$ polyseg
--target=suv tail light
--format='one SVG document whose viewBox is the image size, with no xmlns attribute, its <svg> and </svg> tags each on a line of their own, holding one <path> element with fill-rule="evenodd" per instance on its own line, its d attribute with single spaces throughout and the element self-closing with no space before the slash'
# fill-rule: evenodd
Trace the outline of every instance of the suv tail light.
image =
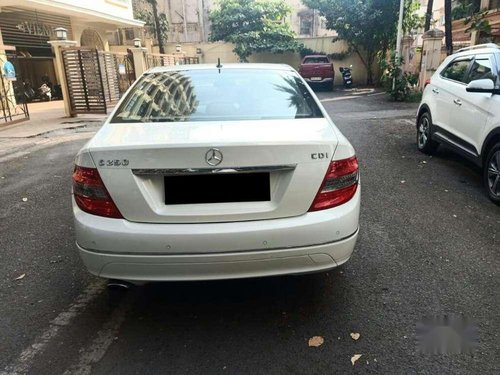
<svg viewBox="0 0 500 375">
<path fill-rule="evenodd" d="M 332 208 L 348 202 L 354 195 L 357 189 L 359 178 L 359 171 L 358 162 L 356 156 L 347 159 L 332 161 L 329 167 L 323 182 L 309 210 L 310 211 L 317 211 Z"/>
<path fill-rule="evenodd" d="M 425 81 L 424 88 L 431 83 L 431 79 L 430 78 Z"/>
<path fill-rule="evenodd" d="M 111 198 L 96 168 L 89 168 L 76 165 L 72 176 L 73 184 L 73 192 L 75 200 L 79 208 L 85 212 L 95 215 L 113 218 L 123 218 L 120 212 Z"/>
</svg>

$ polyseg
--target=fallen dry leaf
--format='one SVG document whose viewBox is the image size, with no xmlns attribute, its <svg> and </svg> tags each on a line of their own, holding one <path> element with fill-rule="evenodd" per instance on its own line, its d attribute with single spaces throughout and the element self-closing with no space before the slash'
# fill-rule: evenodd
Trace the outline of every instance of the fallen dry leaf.
<svg viewBox="0 0 500 375">
<path fill-rule="evenodd" d="M 363 355 L 359 354 L 354 354 L 351 358 L 351 362 L 353 366 L 355 365 L 356 361 L 358 361 L 361 357 Z"/>
<path fill-rule="evenodd" d="M 356 341 L 357 340 L 360 338 L 360 333 L 350 333 L 351 338 Z"/>
<path fill-rule="evenodd" d="M 25 274 L 21 274 L 21 275 L 14 279 L 17 280 L 21 280 L 27 275 Z"/>
<path fill-rule="evenodd" d="M 321 346 L 324 342 L 324 338 L 320 336 L 314 336 L 310 338 L 308 342 L 309 347 L 317 347 Z"/>
<path fill-rule="evenodd" d="M 29 198 L 23 197 L 22 200 L 24 202 L 26 202 L 28 199 Z"/>
</svg>

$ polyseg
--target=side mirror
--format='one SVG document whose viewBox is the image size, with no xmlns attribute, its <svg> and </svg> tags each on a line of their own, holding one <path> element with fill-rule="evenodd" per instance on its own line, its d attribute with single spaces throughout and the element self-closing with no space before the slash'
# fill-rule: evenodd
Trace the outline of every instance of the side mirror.
<svg viewBox="0 0 500 375">
<path fill-rule="evenodd" d="M 481 93 L 500 94 L 500 89 L 496 89 L 495 86 L 494 82 L 490 79 L 481 79 L 472 81 L 467 85 L 466 90 L 468 92 L 477 93 Z"/>
</svg>

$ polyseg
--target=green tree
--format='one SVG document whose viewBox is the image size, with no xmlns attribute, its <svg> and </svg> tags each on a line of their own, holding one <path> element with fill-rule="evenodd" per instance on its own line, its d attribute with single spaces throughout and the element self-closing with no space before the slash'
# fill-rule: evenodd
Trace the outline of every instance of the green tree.
<svg viewBox="0 0 500 375">
<path fill-rule="evenodd" d="M 419 0 L 405 0 L 404 16 L 403 21 L 403 30 L 406 34 L 410 34 L 415 32 L 423 26 L 426 21 L 426 17 L 420 17 L 417 12 L 421 6 Z"/>
<path fill-rule="evenodd" d="M 282 0 L 220 0 L 218 3 L 219 7 L 210 12 L 209 18 L 212 23 L 210 39 L 214 41 L 224 41 L 233 43 L 235 47 L 232 51 L 239 56 L 240 60 L 246 62 L 252 53 L 265 52 L 280 53 L 297 50 L 299 46 L 295 39 L 295 36 L 289 24 L 285 22 L 285 18 L 290 14 L 291 8 Z"/>
<path fill-rule="evenodd" d="M 167 40 L 168 30 L 169 32 L 169 26 L 167 18 L 164 13 L 159 13 L 157 7 L 157 0 L 134 0 L 133 5 L 134 13 L 134 17 L 145 22 L 145 27 L 146 33 L 157 39 L 160 53 L 165 53 L 164 45 Z"/>
<path fill-rule="evenodd" d="M 373 67 L 377 54 L 380 53 L 384 56 L 389 47 L 394 44 L 397 30 L 397 20 L 399 9 L 399 0 L 303 0 L 303 3 L 311 9 L 318 9 L 327 21 L 327 27 L 336 31 L 340 40 L 344 40 L 354 52 L 358 54 L 367 71 L 367 84 L 373 84 Z"/>
<path fill-rule="evenodd" d="M 451 14 L 452 20 L 456 20 L 473 16 L 476 13 L 480 11 L 481 0 L 458 0 L 453 4 Z"/>
<path fill-rule="evenodd" d="M 447 53 L 448 56 L 452 54 L 453 54 L 452 28 L 452 7 L 451 0 L 445 0 L 444 2 L 445 20 L 445 41 Z"/>
<path fill-rule="evenodd" d="M 430 29 L 431 23 L 433 16 L 433 10 L 434 0 L 428 0 L 427 8 L 426 10 L 425 19 L 424 32 L 428 31 Z"/>
</svg>

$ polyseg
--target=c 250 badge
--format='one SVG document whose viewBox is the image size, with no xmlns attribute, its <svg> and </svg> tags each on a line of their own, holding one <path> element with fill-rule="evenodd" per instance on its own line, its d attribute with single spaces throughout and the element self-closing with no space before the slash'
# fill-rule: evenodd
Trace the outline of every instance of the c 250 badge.
<svg viewBox="0 0 500 375">
<path fill-rule="evenodd" d="M 129 160 L 127 159 L 107 159 L 109 160 L 100 159 L 98 163 L 101 167 L 105 166 L 109 167 L 118 166 L 128 166 L 129 164 Z"/>
</svg>

